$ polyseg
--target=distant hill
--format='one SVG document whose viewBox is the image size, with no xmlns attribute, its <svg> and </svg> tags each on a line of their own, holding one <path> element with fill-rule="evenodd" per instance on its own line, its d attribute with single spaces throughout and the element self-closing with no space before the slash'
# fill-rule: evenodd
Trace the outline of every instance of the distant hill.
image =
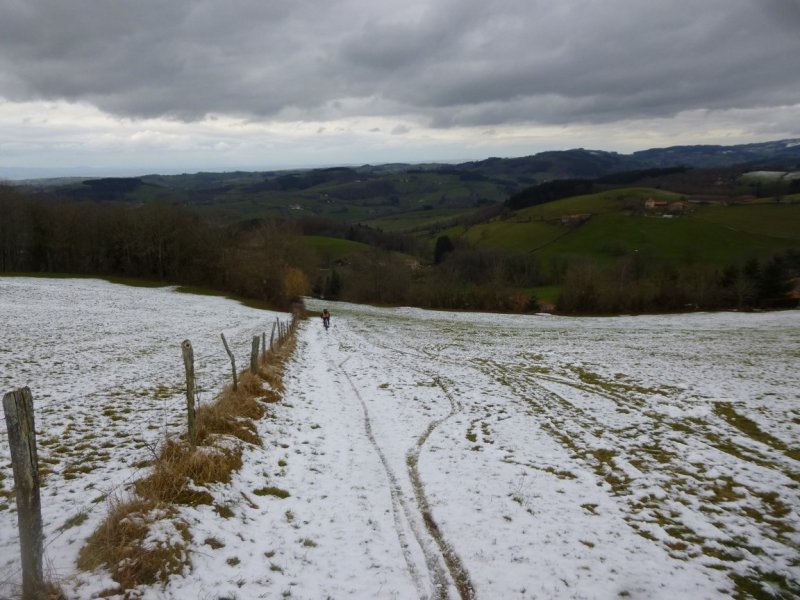
<svg viewBox="0 0 800 600">
<path fill-rule="evenodd" d="M 771 165 L 789 170 L 800 169 L 800 139 L 791 139 L 771 142 L 726 146 L 710 145 L 678 146 L 634 152 L 631 157 L 647 166 L 660 167 L 683 165 L 699 168 L 719 167 L 737 165 L 748 165 L 753 167 Z"/>
<path fill-rule="evenodd" d="M 54 180 L 34 180 L 23 182 L 28 190 L 83 201 L 143 204 L 156 201 L 189 206 L 212 220 L 225 223 L 273 217 L 288 218 L 326 218 L 348 223 L 362 223 L 395 231 L 414 231 L 446 225 L 448 221 L 472 213 L 480 214 L 486 207 L 500 206 L 509 199 L 527 195 L 536 186 L 560 180 L 590 180 L 604 186 L 637 185 L 668 189 L 685 194 L 715 194 L 724 186 L 726 194 L 751 194 L 751 189 L 736 182 L 741 174 L 749 170 L 800 170 L 800 139 L 730 146 L 678 146 L 645 150 L 628 154 L 581 148 L 563 151 L 550 151 L 519 158 L 490 158 L 458 164 L 396 164 L 281 171 L 201 173 L 174 175 L 149 174 L 137 177 Z M 565 196 L 563 190 L 555 195 L 548 191 L 546 201 Z M 758 190 L 765 195 L 773 193 L 766 182 Z M 524 201 L 511 208 L 525 207 Z"/>
</svg>

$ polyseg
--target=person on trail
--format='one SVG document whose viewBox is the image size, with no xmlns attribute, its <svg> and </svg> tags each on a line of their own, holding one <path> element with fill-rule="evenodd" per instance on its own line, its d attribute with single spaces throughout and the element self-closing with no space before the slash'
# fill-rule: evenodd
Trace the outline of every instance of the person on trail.
<svg viewBox="0 0 800 600">
<path fill-rule="evenodd" d="M 322 316 L 323 324 L 326 330 L 327 330 L 330 324 L 330 314 L 327 308 L 325 308 L 322 312 Z"/>
</svg>

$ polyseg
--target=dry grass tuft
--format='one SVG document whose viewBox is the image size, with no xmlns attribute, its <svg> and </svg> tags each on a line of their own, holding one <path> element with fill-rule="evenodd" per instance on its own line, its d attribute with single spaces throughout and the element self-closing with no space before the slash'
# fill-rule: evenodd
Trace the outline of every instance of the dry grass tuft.
<svg viewBox="0 0 800 600">
<path fill-rule="evenodd" d="M 242 466 L 242 451 L 240 446 L 222 445 L 199 446 L 195 448 L 186 443 L 169 439 L 164 445 L 152 472 L 149 476 L 136 482 L 135 487 L 138 496 L 155 502 L 192 505 L 212 503 L 213 499 L 209 493 L 196 488 L 212 483 L 226 483 L 230 481 L 231 473 Z"/>
<path fill-rule="evenodd" d="M 283 390 L 282 374 L 285 364 L 295 349 L 294 330 L 289 337 L 262 357 L 258 373 L 242 372 L 237 390 L 227 387 L 214 404 L 201 406 L 196 413 L 196 447 L 185 440 L 168 439 L 164 442 L 154 463 L 152 473 L 135 483 L 136 498 L 125 502 L 113 501 L 108 517 L 92 535 L 80 553 L 78 567 L 84 570 L 106 567 L 124 591 L 143 584 L 165 583 L 170 574 L 182 572 L 189 564 L 187 548 L 191 538 L 187 524 L 176 516 L 179 505 L 213 504 L 214 500 L 205 487 L 214 483 L 229 483 L 232 473 L 242 467 L 243 442 L 261 446 L 255 422 L 266 415 L 266 404 L 279 401 Z M 217 507 L 220 516 L 230 516 L 221 512 L 228 507 Z"/>
<path fill-rule="evenodd" d="M 115 502 L 107 519 L 91 536 L 79 554 L 78 567 L 86 571 L 105 566 L 123 589 L 130 589 L 142 584 L 164 583 L 170 574 L 182 572 L 189 563 L 187 546 L 191 538 L 186 522 L 176 518 L 174 508 L 146 499 L 136 499 L 126 502 Z M 160 523 L 157 536 L 151 532 L 151 524 Z"/>
<path fill-rule="evenodd" d="M 231 435 L 249 444 L 261 445 L 254 421 L 261 419 L 266 413 L 266 409 L 260 398 L 273 391 L 264 389 L 262 381 L 259 377 L 248 372 L 244 372 L 241 376 L 237 391 L 230 386 L 227 387 L 214 404 L 200 406 L 196 414 L 196 423 L 197 443 L 202 444 L 208 444 L 213 435 Z"/>
</svg>

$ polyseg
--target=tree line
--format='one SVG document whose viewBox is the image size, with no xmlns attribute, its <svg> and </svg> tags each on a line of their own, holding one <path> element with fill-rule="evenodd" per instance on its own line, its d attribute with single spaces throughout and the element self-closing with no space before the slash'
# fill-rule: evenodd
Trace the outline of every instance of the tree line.
<svg viewBox="0 0 800 600">
<path fill-rule="evenodd" d="M 111 203 L 78 202 L 44 197 L 29 197 L 11 188 L 0 188 L 0 272 L 64 273 L 109 276 L 123 276 L 214 288 L 226 292 L 260 300 L 275 306 L 284 306 L 295 297 L 308 292 L 309 284 L 307 273 L 313 270 L 313 259 L 289 225 L 266 222 L 226 227 L 220 227 L 202 219 L 185 207 L 161 203 L 138 205 Z"/>
<path fill-rule="evenodd" d="M 602 265 L 596 261 L 580 260 L 570 263 L 565 270 L 557 307 L 560 312 L 576 314 L 606 314 L 709 310 L 779 309 L 797 306 L 798 300 L 790 296 L 793 278 L 800 277 L 800 251 L 790 250 L 761 261 L 754 258 L 742 265 L 732 265 L 722 268 L 700 263 L 686 264 L 680 266 L 660 264 L 638 255 L 629 255 L 617 258 L 613 264 Z"/>
<path fill-rule="evenodd" d="M 641 253 L 623 253 L 603 261 L 591 258 L 557 257 L 544 264 L 535 254 L 472 246 L 464 241 L 442 236 L 427 249 L 407 236 L 321 219 L 286 221 L 255 220 L 224 227 L 203 219 L 186 207 L 162 203 L 141 204 L 81 202 L 45 197 L 29 197 L 12 188 L 0 188 L 0 272 L 39 272 L 131 277 L 206 287 L 266 302 L 273 307 L 284 307 L 299 296 L 312 293 L 326 298 L 393 305 L 406 304 L 432 308 L 524 312 L 541 308 L 534 289 L 540 286 L 558 286 L 557 312 L 587 314 L 788 307 L 798 303 L 788 295 L 791 279 L 800 277 L 800 251 L 789 251 L 766 260 L 755 260 L 722 268 L 696 263 L 664 264 Z M 336 262 L 322 264 L 303 241 L 302 234 L 326 235 L 370 243 L 371 249 Z"/>
<path fill-rule="evenodd" d="M 609 261 L 583 257 L 557 257 L 545 263 L 532 253 L 474 247 L 462 241 L 439 236 L 429 261 L 422 263 L 402 258 L 389 252 L 373 252 L 353 260 L 352 264 L 332 268 L 316 281 L 315 292 L 327 298 L 390 304 L 407 304 L 431 308 L 523 312 L 539 310 L 542 305 L 533 288 L 555 285 L 560 290 L 555 305 L 555 311 L 567 314 L 610 314 L 732 309 L 772 309 L 796 306 L 798 301 L 789 295 L 794 278 L 800 278 L 800 251 L 790 250 L 765 260 L 752 259 L 742 265 L 730 265 L 723 268 L 701 263 L 669 264 L 637 252 L 620 255 Z"/>
</svg>

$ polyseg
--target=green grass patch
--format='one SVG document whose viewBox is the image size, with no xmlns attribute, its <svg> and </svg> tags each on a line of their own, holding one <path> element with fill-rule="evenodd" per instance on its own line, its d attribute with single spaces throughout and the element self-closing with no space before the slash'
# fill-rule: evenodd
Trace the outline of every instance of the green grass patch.
<svg viewBox="0 0 800 600">
<path fill-rule="evenodd" d="M 66 530 L 80 525 L 85 522 L 88 518 L 88 514 L 85 512 L 81 512 L 71 517 L 60 527 L 59 527 L 57 531 L 62 532 L 66 531 Z"/>
<path fill-rule="evenodd" d="M 800 585 L 793 581 L 789 580 L 783 575 L 773 572 L 762 572 L 754 569 L 746 574 L 731 573 L 730 576 L 735 585 L 735 592 L 733 596 L 736 600 L 752 599 L 757 600 L 788 600 L 800 597 Z"/>
<path fill-rule="evenodd" d="M 770 204 L 758 204 L 736 205 L 726 207 L 716 206 L 709 206 L 699 207 L 694 216 L 699 219 L 714 223 L 737 230 L 754 234 L 800 241 L 800 204 L 792 204 L 772 203 Z"/>
<path fill-rule="evenodd" d="M 778 451 L 783 453 L 796 460 L 800 460 L 800 449 L 794 448 L 789 448 L 779 439 L 760 429 L 756 423 L 750 419 L 736 412 L 730 402 L 717 402 L 714 406 L 714 412 L 732 426 L 748 437 L 752 439 L 767 445 Z"/>
<path fill-rule="evenodd" d="M 419 210 L 389 215 L 363 221 L 366 225 L 386 231 L 395 232 L 411 232 L 431 228 L 437 225 L 444 225 L 472 212 L 475 209 L 433 209 L 431 210 Z"/>
<path fill-rule="evenodd" d="M 258 496 L 273 496 L 282 499 L 284 499 L 290 496 L 289 492 L 280 488 L 274 487 L 264 487 L 256 490 L 255 489 L 253 493 Z"/>
<path fill-rule="evenodd" d="M 204 543 L 213 549 L 219 549 L 225 547 L 225 544 L 216 538 L 212 537 L 204 539 Z"/>
<path fill-rule="evenodd" d="M 497 220 L 473 226 L 462 234 L 463 238 L 478 246 L 501 248 L 513 251 L 526 252 L 535 251 L 548 245 L 567 234 L 570 230 L 557 224 L 542 221 L 526 220 Z"/>
<path fill-rule="evenodd" d="M 460 236 L 478 246 L 499 247 L 511 250 L 533 252 L 547 264 L 552 260 L 567 257 L 590 257 L 610 265 L 620 256 L 638 253 L 649 260 L 672 265 L 702 263 L 718 266 L 743 263 L 753 257 L 764 259 L 800 245 L 800 204 L 774 203 L 722 206 L 700 206 L 691 208 L 691 212 L 670 218 L 641 213 L 647 198 L 671 201 L 680 199 L 679 194 L 646 188 L 629 188 L 569 198 L 521 210 L 504 219 L 497 219 L 468 228 L 458 227 L 445 232 L 452 236 Z M 562 217 L 578 214 L 592 215 L 587 222 L 575 225 L 562 225 Z"/>
<path fill-rule="evenodd" d="M 530 293 L 538 300 L 552 304 L 556 304 L 556 303 L 561 292 L 561 286 L 549 285 L 551 286 L 539 286 L 530 289 Z"/>
</svg>

